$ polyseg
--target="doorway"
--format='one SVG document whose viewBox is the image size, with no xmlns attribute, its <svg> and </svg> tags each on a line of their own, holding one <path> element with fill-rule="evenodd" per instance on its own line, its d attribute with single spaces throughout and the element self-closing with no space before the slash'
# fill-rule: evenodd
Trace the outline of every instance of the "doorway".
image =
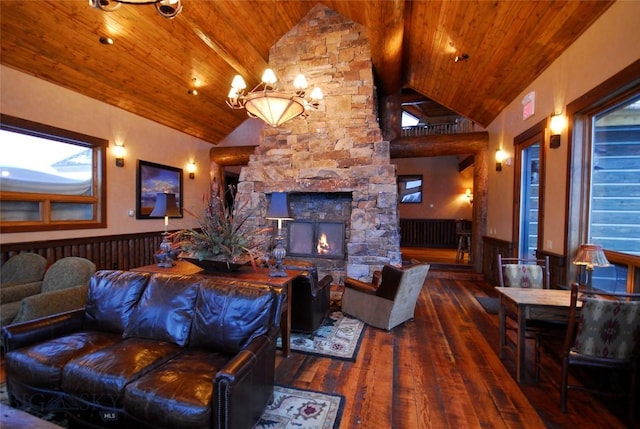
<svg viewBox="0 0 640 429">
<path fill-rule="evenodd" d="M 543 236 L 543 201 L 540 197 L 544 186 L 545 156 L 544 135 L 545 123 L 542 122 L 514 139 L 515 154 L 514 197 L 514 204 L 513 223 L 514 227 L 513 236 L 515 241 L 514 245 L 520 258 L 536 258 L 536 250 L 542 248 L 541 240 Z"/>
</svg>

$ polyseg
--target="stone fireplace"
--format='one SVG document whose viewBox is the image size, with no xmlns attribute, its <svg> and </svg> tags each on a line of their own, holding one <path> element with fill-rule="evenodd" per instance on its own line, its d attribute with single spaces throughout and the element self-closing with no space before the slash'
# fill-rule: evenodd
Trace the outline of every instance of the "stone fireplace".
<svg viewBox="0 0 640 429">
<path fill-rule="evenodd" d="M 291 91 L 293 78 L 299 73 L 304 73 L 311 86 L 320 86 L 325 96 L 319 111 L 310 111 L 307 118 L 294 119 L 277 128 L 266 127 L 262 130 L 260 143 L 239 176 L 237 198 L 252 227 L 267 225 L 265 217 L 272 192 L 288 192 L 294 217 L 297 221 L 312 223 L 314 229 L 319 222 L 344 224 L 344 253 L 340 259 L 320 257 L 311 258 L 317 263 L 320 274 L 333 274 L 335 282 L 342 283 L 344 276 L 369 280 L 373 271 L 388 263 L 401 263 L 395 166 L 390 161 L 389 142 L 383 140 L 378 120 L 370 48 L 366 29 L 322 5 L 317 5 L 288 33 L 283 36 L 270 51 L 270 65 L 278 77 L 282 89 Z"/>
</svg>

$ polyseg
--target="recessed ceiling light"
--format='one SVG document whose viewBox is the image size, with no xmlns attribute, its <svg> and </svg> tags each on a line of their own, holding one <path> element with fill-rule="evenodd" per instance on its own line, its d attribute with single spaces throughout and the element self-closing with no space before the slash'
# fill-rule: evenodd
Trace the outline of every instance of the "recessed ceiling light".
<svg viewBox="0 0 640 429">
<path fill-rule="evenodd" d="M 189 89 L 187 92 L 188 94 L 193 95 L 198 95 L 198 91 L 195 89 Z"/>
<path fill-rule="evenodd" d="M 114 41 L 110 37 L 102 36 L 101 36 L 99 40 L 101 44 L 108 45 L 113 45 Z"/>
<path fill-rule="evenodd" d="M 469 59 L 469 55 L 465 53 L 462 54 L 458 55 L 457 55 L 454 60 L 456 63 L 461 61 L 465 61 Z"/>
</svg>

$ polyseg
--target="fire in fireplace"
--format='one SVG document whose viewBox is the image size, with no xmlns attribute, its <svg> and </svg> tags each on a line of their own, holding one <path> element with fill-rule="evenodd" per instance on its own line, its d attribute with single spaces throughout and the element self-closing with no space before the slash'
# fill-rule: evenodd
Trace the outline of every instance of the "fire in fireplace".
<svg viewBox="0 0 640 429">
<path fill-rule="evenodd" d="M 345 225 L 341 222 L 317 221 L 294 221 L 289 223 L 288 234 L 288 247 L 287 254 L 293 256 L 301 256 L 319 258 L 344 259 L 345 237 Z"/>
</svg>

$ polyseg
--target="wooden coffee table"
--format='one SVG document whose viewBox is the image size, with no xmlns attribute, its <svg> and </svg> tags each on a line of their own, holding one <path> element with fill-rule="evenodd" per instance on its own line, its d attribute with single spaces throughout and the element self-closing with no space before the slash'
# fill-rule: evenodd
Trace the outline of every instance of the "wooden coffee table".
<svg viewBox="0 0 640 429">
<path fill-rule="evenodd" d="M 131 271 L 169 274 L 174 275 L 201 275 L 241 281 L 263 285 L 268 285 L 277 288 L 286 290 L 287 298 L 284 304 L 281 321 L 282 349 L 283 356 L 288 357 L 291 349 L 290 345 L 291 333 L 291 319 L 289 309 L 289 304 L 292 291 L 292 281 L 302 272 L 295 270 L 286 270 L 287 277 L 269 277 L 269 268 L 257 268 L 255 271 L 252 266 L 241 267 L 238 271 L 209 273 L 204 271 L 195 265 L 185 261 L 177 260 L 175 266 L 169 268 L 159 267 L 154 264 L 131 269 Z"/>
</svg>

